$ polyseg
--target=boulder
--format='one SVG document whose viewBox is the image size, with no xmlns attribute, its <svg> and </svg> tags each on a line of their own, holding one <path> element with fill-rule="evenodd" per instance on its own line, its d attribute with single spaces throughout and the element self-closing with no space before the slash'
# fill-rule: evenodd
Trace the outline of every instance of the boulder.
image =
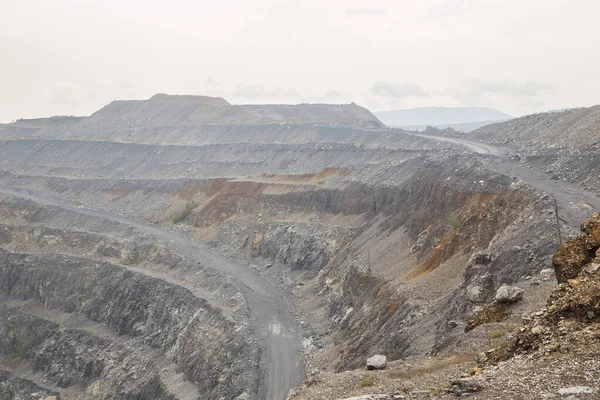
<svg viewBox="0 0 600 400">
<path fill-rule="evenodd" d="M 562 396 L 580 394 L 592 394 L 596 392 L 596 389 L 591 387 L 583 386 L 577 386 L 573 387 L 563 388 L 558 390 L 558 394 Z"/>
<path fill-rule="evenodd" d="M 481 390 L 481 386 L 472 378 L 464 378 L 462 379 L 458 379 L 452 382 L 452 388 L 451 390 L 454 395 L 458 397 L 467 396 L 473 393 L 477 392 Z"/>
<path fill-rule="evenodd" d="M 492 262 L 492 255 L 488 253 L 482 252 L 474 252 L 471 256 L 467 262 L 467 268 L 472 267 L 479 265 L 486 265 Z"/>
<path fill-rule="evenodd" d="M 500 303 L 514 303 L 522 299 L 524 291 L 520 288 L 516 286 L 512 286 L 504 284 L 496 291 L 495 300 Z"/>
<path fill-rule="evenodd" d="M 382 355 L 375 355 L 373 356 L 368 358 L 367 361 L 367 369 L 370 370 L 381 370 L 386 368 L 387 366 L 387 360 L 386 356 Z"/>
<path fill-rule="evenodd" d="M 547 282 L 551 281 L 551 280 L 555 279 L 555 275 L 554 270 L 550 268 L 547 268 L 540 271 L 540 277 L 542 281 Z"/>
</svg>

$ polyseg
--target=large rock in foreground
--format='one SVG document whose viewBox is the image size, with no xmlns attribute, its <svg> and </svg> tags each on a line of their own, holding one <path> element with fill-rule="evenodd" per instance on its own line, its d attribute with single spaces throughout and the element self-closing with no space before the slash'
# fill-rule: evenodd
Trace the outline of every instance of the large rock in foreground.
<svg viewBox="0 0 600 400">
<path fill-rule="evenodd" d="M 381 355 L 375 355 L 367 359 L 367 369 L 370 370 L 381 370 L 386 368 L 387 366 L 387 359 L 385 356 Z"/>
<path fill-rule="evenodd" d="M 500 303 L 514 303 L 522 299 L 524 290 L 516 286 L 512 286 L 504 284 L 496 291 L 495 300 Z"/>
</svg>

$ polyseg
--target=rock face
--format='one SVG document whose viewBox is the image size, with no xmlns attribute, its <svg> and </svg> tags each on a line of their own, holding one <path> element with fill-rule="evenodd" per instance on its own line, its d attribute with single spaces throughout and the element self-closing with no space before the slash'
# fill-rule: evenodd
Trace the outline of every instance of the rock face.
<svg viewBox="0 0 600 400">
<path fill-rule="evenodd" d="M 387 358 L 383 355 L 375 355 L 373 356 L 368 358 L 366 363 L 368 371 L 369 370 L 381 370 L 386 368 L 387 366 Z"/>
<path fill-rule="evenodd" d="M 581 225 L 581 232 L 578 237 L 563 244 L 558 250 L 552 260 L 557 280 L 560 284 L 566 282 L 570 279 L 576 278 L 586 265 L 593 261 L 600 262 L 600 258 L 598 253 L 600 246 L 600 213 L 595 213 L 592 218 Z"/>
<path fill-rule="evenodd" d="M 497 291 L 495 296 L 495 300 L 500 303 L 514 303 L 522 299 L 523 297 L 524 290 L 518 287 L 504 284 Z"/>
<path fill-rule="evenodd" d="M 217 238 L 221 243 L 226 243 L 237 249 L 248 251 L 252 254 L 272 259 L 288 266 L 293 270 L 318 271 L 328 263 L 332 255 L 353 233 L 348 229 L 337 228 L 327 231 L 323 226 L 306 223 L 258 222 L 253 221 L 249 222 L 236 220 L 224 223 L 218 233 Z"/>
<path fill-rule="evenodd" d="M 204 399 L 232 398 L 246 390 L 256 390 L 258 372 L 247 364 L 250 359 L 258 360 L 252 343 L 233 322 L 228 320 L 215 308 L 183 287 L 111 264 L 64 255 L 32 255 L 11 253 L 0 250 L 0 293 L 17 299 L 33 301 L 58 313 L 68 313 L 100 326 L 111 334 L 98 335 L 97 330 L 68 329 L 51 320 L 23 313 L 10 307 L 0 306 L 0 355 L 14 355 L 29 362 L 35 371 L 41 371 L 60 388 L 98 386 L 103 395 L 114 392 L 127 398 L 152 398 L 168 400 L 177 398 L 168 391 L 157 372 L 162 370 L 161 363 L 176 363 L 186 380 L 193 383 Z M 129 337 L 128 346 L 120 345 L 114 337 Z"/>
<path fill-rule="evenodd" d="M 0 399 L 16 399 L 30 399 L 53 400 L 58 400 L 60 398 L 58 393 L 45 388 L 40 387 L 30 380 L 18 378 L 11 373 L 0 369 Z"/>
</svg>

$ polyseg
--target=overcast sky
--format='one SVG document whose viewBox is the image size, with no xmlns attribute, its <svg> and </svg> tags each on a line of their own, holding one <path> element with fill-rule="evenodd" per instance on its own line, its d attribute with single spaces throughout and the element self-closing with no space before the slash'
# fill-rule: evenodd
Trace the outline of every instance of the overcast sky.
<svg viewBox="0 0 600 400">
<path fill-rule="evenodd" d="M 516 115 L 557 108 L 600 104 L 600 0 L 195 0 L 1 0 L 0 9 L 0 121 L 57 114 L 87 115 L 115 99 L 145 99 L 156 93 L 183 94 L 203 94 L 221 96 L 233 103 L 298 103 L 302 102 L 357 103 L 375 111 L 426 106 L 486 106 Z"/>
</svg>

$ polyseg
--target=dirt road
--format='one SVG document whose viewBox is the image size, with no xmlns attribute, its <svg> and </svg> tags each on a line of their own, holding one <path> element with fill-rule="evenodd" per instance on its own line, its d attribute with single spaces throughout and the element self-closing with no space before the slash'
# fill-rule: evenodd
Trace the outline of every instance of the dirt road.
<svg viewBox="0 0 600 400">
<path fill-rule="evenodd" d="M 301 336 L 293 316 L 290 303 L 282 292 L 266 280 L 243 265 L 222 255 L 204 246 L 171 232 L 152 226 L 107 213 L 83 209 L 67 203 L 58 202 L 0 187 L 1 193 L 29 200 L 48 207 L 54 207 L 105 220 L 127 225 L 167 243 L 181 255 L 191 260 L 196 260 L 206 266 L 230 277 L 243 293 L 250 311 L 250 322 L 258 340 L 262 343 L 264 354 L 261 367 L 267 372 L 261 385 L 266 400 L 284 400 L 292 389 L 301 383 L 305 376 L 304 364 L 300 350 Z"/>
<path fill-rule="evenodd" d="M 600 199 L 596 194 L 579 189 L 564 180 L 553 180 L 540 171 L 521 166 L 505 157 L 508 153 L 508 149 L 457 138 L 450 138 L 419 134 L 413 135 L 435 140 L 448 142 L 461 145 L 478 154 L 496 156 L 484 159 L 488 168 L 492 171 L 516 177 L 548 193 L 556 199 L 559 205 L 559 215 L 563 223 L 567 224 L 570 228 L 578 231 L 579 225 L 590 217 L 593 211 L 600 211 Z"/>
</svg>

